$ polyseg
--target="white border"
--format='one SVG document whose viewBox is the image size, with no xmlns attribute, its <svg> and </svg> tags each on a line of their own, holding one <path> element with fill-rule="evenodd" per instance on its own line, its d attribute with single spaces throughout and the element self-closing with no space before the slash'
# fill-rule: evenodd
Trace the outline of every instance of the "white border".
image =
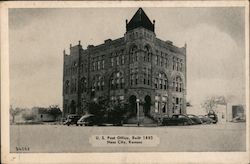
<svg viewBox="0 0 250 164">
<path fill-rule="evenodd" d="M 170 1 L 166 2 L 158 1 L 147 1 L 143 2 L 139 1 L 120 1 L 116 2 L 112 1 L 80 2 L 79 1 L 75 2 L 55 2 L 57 1 L 49 2 L 35 2 L 28 1 L 24 2 L 5 2 L 1 4 L 1 71 L 1 124 L 1 132 L 2 138 L 1 142 L 2 162 L 5 163 L 44 163 L 45 161 L 49 163 L 71 163 L 75 162 L 88 163 L 171 163 L 228 163 L 249 163 L 249 94 L 249 2 L 245 1 L 220 1 L 216 2 L 214 1 Z M 246 97 L 247 133 L 246 137 L 247 151 L 245 152 L 199 152 L 185 153 L 181 152 L 175 153 L 170 152 L 164 153 L 151 153 L 147 152 L 139 153 L 68 153 L 55 153 L 51 154 L 47 153 L 38 154 L 34 153 L 24 154 L 9 153 L 9 77 L 9 63 L 8 30 L 8 8 L 83 8 L 85 7 L 89 8 L 98 7 L 245 7 L 245 23 L 246 63 Z"/>
</svg>

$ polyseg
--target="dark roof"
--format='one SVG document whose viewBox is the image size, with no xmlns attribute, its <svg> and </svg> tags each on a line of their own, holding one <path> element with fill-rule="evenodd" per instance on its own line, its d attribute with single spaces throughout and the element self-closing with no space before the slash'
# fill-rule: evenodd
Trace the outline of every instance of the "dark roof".
<svg viewBox="0 0 250 164">
<path fill-rule="evenodd" d="M 129 22 L 129 23 L 126 24 L 126 31 L 129 31 L 139 27 L 143 27 L 149 30 L 154 32 L 154 25 L 150 20 L 143 10 L 142 8 L 139 8 L 132 18 Z"/>
</svg>

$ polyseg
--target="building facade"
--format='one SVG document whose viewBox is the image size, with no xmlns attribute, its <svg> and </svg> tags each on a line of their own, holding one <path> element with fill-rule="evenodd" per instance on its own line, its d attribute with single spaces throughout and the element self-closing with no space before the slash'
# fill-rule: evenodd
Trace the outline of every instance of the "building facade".
<svg viewBox="0 0 250 164">
<path fill-rule="evenodd" d="M 95 46 L 90 45 L 84 50 L 79 40 L 79 44 L 74 46 L 70 45 L 70 54 L 64 53 L 63 80 L 63 112 L 65 117 L 68 114 L 82 114 L 84 111 L 84 106 L 87 101 L 98 101 L 99 97 L 104 97 L 108 98 L 112 101 L 120 100 L 129 103 L 131 107 L 134 107 L 136 112 L 139 105 L 139 115 L 162 116 L 167 115 L 171 116 L 174 113 L 186 113 L 186 44 L 180 48 L 176 46 L 170 41 L 164 41 L 157 38 L 155 32 L 155 21 L 152 23 L 145 13 L 142 8 L 139 8 L 130 21 L 126 21 L 126 32 L 123 37 L 115 40 L 106 39 L 103 44 Z"/>
</svg>

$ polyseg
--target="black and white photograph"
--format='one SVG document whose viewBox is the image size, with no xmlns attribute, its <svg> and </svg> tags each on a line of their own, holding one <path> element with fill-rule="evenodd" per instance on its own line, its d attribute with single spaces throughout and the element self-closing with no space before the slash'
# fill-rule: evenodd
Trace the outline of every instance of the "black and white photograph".
<svg viewBox="0 0 250 164">
<path fill-rule="evenodd" d="M 211 3 L 206 6 L 204 3 L 178 3 L 156 2 L 149 2 L 147 3 L 111 3 L 105 2 L 88 5 L 70 5 L 62 3 L 62 8 L 55 3 L 50 6 L 29 3 L 20 7 L 13 5 L 5 8 L 6 20 L 1 22 L 2 27 L 6 27 L 5 36 L 9 38 L 1 43 L 6 51 L 1 55 L 2 61 L 1 71 L 4 72 L 1 80 L 2 100 L 1 114 L 6 128 L 7 142 L 5 152 L 11 156 L 5 157 L 7 163 L 18 163 L 26 158 L 21 156 L 40 154 L 86 154 L 145 153 L 165 153 L 206 153 L 243 153 L 245 158 L 237 158 L 233 159 L 242 163 L 247 163 L 249 150 L 248 146 L 249 92 L 249 38 L 248 1 L 243 1 L 230 5 Z M 135 162 L 126 160 L 112 162 Z M 219 163 L 216 159 L 209 159 Z M 3 91 L 7 91 L 6 97 Z M 157 162 L 153 160 L 148 162 Z"/>
</svg>

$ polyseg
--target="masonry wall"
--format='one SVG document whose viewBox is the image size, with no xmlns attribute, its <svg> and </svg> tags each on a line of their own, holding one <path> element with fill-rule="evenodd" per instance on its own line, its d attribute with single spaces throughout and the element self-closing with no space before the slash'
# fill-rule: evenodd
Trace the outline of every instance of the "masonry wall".
<svg viewBox="0 0 250 164">
<path fill-rule="evenodd" d="M 186 46 L 181 48 L 176 47 L 169 41 L 164 41 L 157 39 L 154 33 L 144 28 L 137 28 L 128 32 L 121 38 L 112 41 L 109 39 L 102 44 L 97 46 L 89 46 L 84 50 L 80 44 L 70 48 L 70 55 L 64 54 L 63 96 L 63 111 L 65 115 L 72 113 L 84 113 L 84 106 L 87 101 L 96 100 L 101 96 L 106 97 L 113 101 L 117 99 L 121 99 L 128 102 L 130 97 L 133 95 L 140 99 L 140 108 L 144 108 L 146 95 L 151 98 L 150 113 L 153 116 L 157 116 L 171 115 L 174 113 L 186 113 Z M 118 87 L 112 85 L 112 78 L 120 82 Z M 167 80 L 166 86 L 162 83 Z M 133 47 L 137 48 L 133 52 Z M 135 61 L 135 55 L 137 58 Z"/>
</svg>

